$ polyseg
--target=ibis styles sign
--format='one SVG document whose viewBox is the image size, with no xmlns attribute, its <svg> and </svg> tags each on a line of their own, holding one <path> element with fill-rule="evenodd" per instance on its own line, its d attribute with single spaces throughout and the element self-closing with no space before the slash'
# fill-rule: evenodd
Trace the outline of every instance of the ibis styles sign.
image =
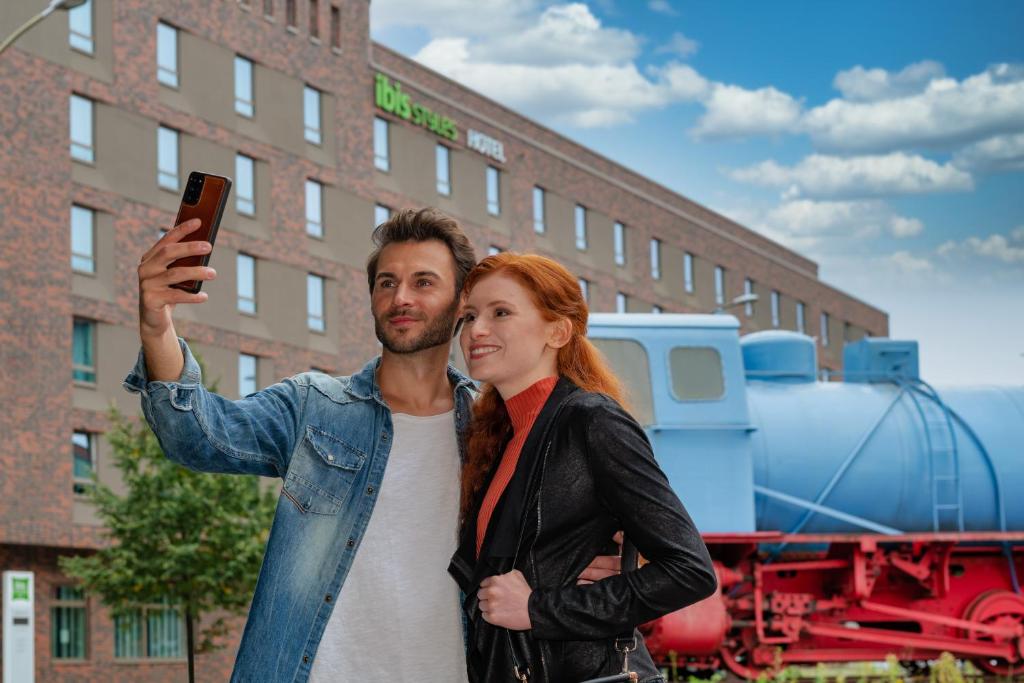
<svg viewBox="0 0 1024 683">
<path fill-rule="evenodd" d="M 410 121 L 415 125 L 422 126 L 436 134 L 454 141 L 458 141 L 458 132 L 455 122 L 449 118 L 435 113 L 425 106 L 411 101 L 411 97 L 402 91 L 401 84 L 396 81 L 393 82 L 386 76 L 377 72 L 375 80 L 375 100 L 376 106 L 385 111 Z"/>
</svg>

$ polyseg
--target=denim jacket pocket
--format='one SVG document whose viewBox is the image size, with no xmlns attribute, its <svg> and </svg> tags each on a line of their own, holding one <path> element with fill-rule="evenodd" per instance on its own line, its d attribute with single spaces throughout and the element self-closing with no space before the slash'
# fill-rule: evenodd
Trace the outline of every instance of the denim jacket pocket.
<svg viewBox="0 0 1024 683">
<path fill-rule="evenodd" d="M 365 463 L 366 456 L 359 450 L 339 438 L 309 424 L 305 436 L 292 459 L 282 492 L 296 505 L 301 512 L 325 515 L 335 515 L 346 501 L 357 476 Z"/>
</svg>

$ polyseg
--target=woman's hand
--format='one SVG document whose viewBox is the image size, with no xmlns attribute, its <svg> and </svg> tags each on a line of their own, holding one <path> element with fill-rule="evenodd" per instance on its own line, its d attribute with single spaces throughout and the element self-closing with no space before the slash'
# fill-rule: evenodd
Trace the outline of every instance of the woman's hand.
<svg viewBox="0 0 1024 683">
<path fill-rule="evenodd" d="M 481 582 L 477 597 L 483 618 L 490 624 L 514 630 L 528 630 L 532 628 L 528 606 L 532 590 L 519 570 L 514 570 L 509 573 L 487 577 Z"/>
</svg>

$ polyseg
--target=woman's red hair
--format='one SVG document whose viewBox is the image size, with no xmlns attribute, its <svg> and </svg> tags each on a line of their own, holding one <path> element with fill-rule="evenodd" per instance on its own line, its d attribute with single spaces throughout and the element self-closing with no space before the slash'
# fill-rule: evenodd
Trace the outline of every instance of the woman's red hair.
<svg viewBox="0 0 1024 683">
<path fill-rule="evenodd" d="M 569 342 L 557 351 L 557 372 L 584 390 L 606 394 L 623 405 L 624 401 L 622 386 L 602 355 L 586 337 L 589 310 L 576 277 L 566 268 L 555 260 L 540 255 L 503 252 L 485 258 L 470 271 L 464 283 L 463 295 L 467 296 L 476 284 L 486 277 L 499 273 L 516 279 L 528 292 L 543 318 L 550 321 L 565 319 L 571 321 L 572 331 Z M 469 433 L 467 460 L 462 471 L 461 498 L 461 518 L 465 518 L 494 460 L 502 455 L 500 451 L 512 436 L 512 427 L 503 399 L 491 384 L 483 384 L 481 397 L 475 402 Z"/>
</svg>

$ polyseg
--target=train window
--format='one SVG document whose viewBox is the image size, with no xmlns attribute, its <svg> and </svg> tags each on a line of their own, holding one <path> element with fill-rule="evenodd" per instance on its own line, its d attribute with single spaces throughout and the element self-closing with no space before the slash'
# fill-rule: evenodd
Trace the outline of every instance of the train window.
<svg viewBox="0 0 1024 683">
<path fill-rule="evenodd" d="M 670 353 L 670 365 L 673 395 L 680 401 L 715 400 L 724 397 L 724 378 L 721 357 L 717 349 L 710 347 L 674 347 Z"/>
<path fill-rule="evenodd" d="M 623 383 L 626 390 L 626 398 L 633 416 L 641 425 L 650 425 L 654 423 L 653 410 L 653 400 L 648 357 L 645 348 L 639 343 L 633 340 L 604 338 L 591 340 L 608 360 L 613 370 Z"/>
</svg>

